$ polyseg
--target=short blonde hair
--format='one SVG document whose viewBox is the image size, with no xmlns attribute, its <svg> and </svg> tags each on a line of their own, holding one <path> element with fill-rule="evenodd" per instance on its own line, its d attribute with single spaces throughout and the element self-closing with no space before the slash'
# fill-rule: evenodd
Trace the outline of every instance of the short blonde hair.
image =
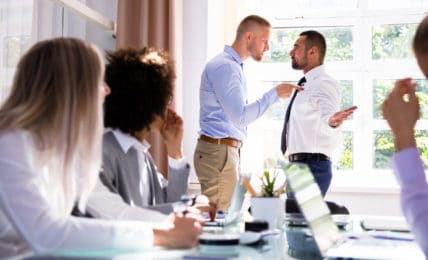
<svg viewBox="0 0 428 260">
<path fill-rule="evenodd" d="M 98 50 L 90 44 L 78 39 L 70 38 L 57 38 L 36 43 L 21 59 L 18 64 L 10 94 L 0 109 L 0 132 L 22 129 L 29 133 L 35 148 L 32 163 L 36 170 L 47 171 L 49 182 L 49 189 L 60 196 L 57 203 L 69 211 L 77 200 L 81 198 L 81 208 L 83 208 L 86 200 L 97 179 L 101 160 L 102 112 L 101 86 L 104 70 L 102 58 Z"/>
<path fill-rule="evenodd" d="M 270 28 L 271 26 L 269 22 L 264 18 L 257 15 L 250 15 L 246 17 L 240 22 L 240 23 L 237 29 L 236 35 L 236 39 L 240 38 L 244 33 L 250 31 L 254 29 L 254 26 L 262 27 L 266 27 Z"/>
</svg>

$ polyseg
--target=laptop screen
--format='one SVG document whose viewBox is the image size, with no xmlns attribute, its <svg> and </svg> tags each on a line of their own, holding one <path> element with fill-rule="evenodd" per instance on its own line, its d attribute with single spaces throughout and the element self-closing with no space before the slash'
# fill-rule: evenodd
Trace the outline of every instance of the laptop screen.
<svg viewBox="0 0 428 260">
<path fill-rule="evenodd" d="M 206 215 L 207 221 L 205 221 L 205 227 L 221 227 L 227 225 L 236 223 L 240 219 L 241 215 L 241 210 L 245 196 L 246 191 L 242 183 L 242 177 L 240 177 L 236 183 L 231 199 L 230 205 L 229 205 L 228 209 L 224 215 L 220 216 L 217 214 L 215 221 L 208 221 L 208 214 Z"/>
<path fill-rule="evenodd" d="M 291 163 L 286 165 L 285 172 L 287 179 L 289 185 L 293 191 L 297 202 L 303 215 L 308 223 L 317 246 L 322 256 L 325 256 L 326 251 L 340 240 L 341 236 L 337 227 L 333 220 L 329 210 L 323 198 L 320 190 L 314 179 L 313 175 L 307 165 L 296 163 Z"/>
<path fill-rule="evenodd" d="M 245 189 L 242 184 L 242 177 L 240 177 L 237 181 L 234 189 L 230 204 L 225 218 L 225 222 L 229 224 L 234 222 L 238 220 L 240 215 L 240 213 L 244 199 L 246 190 Z"/>
</svg>

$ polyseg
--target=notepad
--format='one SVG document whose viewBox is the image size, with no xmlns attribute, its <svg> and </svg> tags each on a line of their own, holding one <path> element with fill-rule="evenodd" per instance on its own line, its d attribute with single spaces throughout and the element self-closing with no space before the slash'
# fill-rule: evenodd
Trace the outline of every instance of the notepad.
<svg viewBox="0 0 428 260">
<path fill-rule="evenodd" d="M 380 230 L 393 231 L 410 232 L 410 229 L 406 221 L 403 217 L 383 217 L 381 216 L 377 217 L 371 216 L 373 217 L 365 217 L 365 218 L 361 220 L 361 226 L 366 230 Z"/>
</svg>

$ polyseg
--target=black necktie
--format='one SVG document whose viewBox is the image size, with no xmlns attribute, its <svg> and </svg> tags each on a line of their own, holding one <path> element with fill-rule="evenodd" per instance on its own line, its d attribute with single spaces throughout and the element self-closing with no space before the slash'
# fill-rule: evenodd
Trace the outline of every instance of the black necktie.
<svg viewBox="0 0 428 260">
<path fill-rule="evenodd" d="M 292 105 L 298 92 L 299 91 L 295 90 L 292 96 L 286 111 L 285 116 L 284 124 L 281 139 L 281 150 L 283 154 L 284 154 L 287 148 L 287 134 L 289 125 L 289 121 L 291 110 Z M 302 86 L 306 81 L 305 77 L 302 77 L 297 84 L 298 86 Z"/>
</svg>

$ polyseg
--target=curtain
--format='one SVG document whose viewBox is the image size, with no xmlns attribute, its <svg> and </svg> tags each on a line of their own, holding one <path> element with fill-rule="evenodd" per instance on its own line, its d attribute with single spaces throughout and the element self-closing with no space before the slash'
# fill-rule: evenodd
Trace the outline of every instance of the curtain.
<svg viewBox="0 0 428 260">
<path fill-rule="evenodd" d="M 126 47 L 141 48 L 145 46 L 149 46 L 168 51 L 171 57 L 175 56 L 174 47 L 174 0 L 118 0 L 117 30 L 117 49 Z M 160 135 L 153 132 L 148 141 L 151 145 L 150 151 L 159 171 L 167 177 L 168 167 L 166 147 Z M 175 100 L 169 107 L 175 108 Z"/>
</svg>

